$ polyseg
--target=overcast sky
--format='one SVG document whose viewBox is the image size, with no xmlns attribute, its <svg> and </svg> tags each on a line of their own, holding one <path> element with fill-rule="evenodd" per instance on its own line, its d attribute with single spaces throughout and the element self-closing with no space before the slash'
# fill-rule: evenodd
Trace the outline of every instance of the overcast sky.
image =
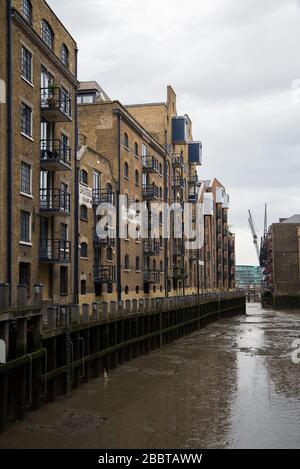
<svg viewBox="0 0 300 469">
<path fill-rule="evenodd" d="M 263 229 L 264 203 L 269 203 L 269 223 L 300 212 L 299 195 L 300 157 L 300 1 L 293 0 L 86 0 L 49 0 L 49 3 L 77 41 L 79 48 L 79 80 L 97 80 L 111 98 L 118 99 L 125 104 L 166 100 L 166 85 L 171 84 L 177 94 L 179 114 L 188 113 L 193 120 L 193 139 L 203 141 L 203 159 L 202 174 L 205 179 L 215 176 L 226 186 L 231 198 L 230 222 L 237 236 L 237 263 L 254 265 L 257 261 L 247 221 L 247 209 L 251 208 L 260 236 Z"/>
</svg>

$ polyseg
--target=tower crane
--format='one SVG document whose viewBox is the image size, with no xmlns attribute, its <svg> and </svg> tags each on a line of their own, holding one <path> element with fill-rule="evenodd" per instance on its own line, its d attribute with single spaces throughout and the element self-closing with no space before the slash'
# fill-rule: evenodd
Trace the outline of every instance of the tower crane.
<svg viewBox="0 0 300 469">
<path fill-rule="evenodd" d="M 250 209 L 248 212 L 249 213 L 249 217 L 248 219 L 250 228 L 252 233 L 253 241 L 255 248 L 259 264 L 260 264 L 260 252 L 258 244 L 258 239 L 252 216 Z"/>
</svg>

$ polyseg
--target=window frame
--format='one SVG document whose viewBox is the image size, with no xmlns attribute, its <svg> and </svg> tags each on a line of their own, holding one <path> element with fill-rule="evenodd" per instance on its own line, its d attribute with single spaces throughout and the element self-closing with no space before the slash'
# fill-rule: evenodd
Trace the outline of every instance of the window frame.
<svg viewBox="0 0 300 469">
<path fill-rule="evenodd" d="M 25 81 L 32 86 L 33 86 L 33 55 L 31 51 L 24 45 L 22 43 L 21 48 L 21 78 Z M 28 64 L 25 59 L 26 57 L 26 53 L 30 59 L 30 63 Z M 30 73 L 30 77 L 27 76 L 28 69 L 29 67 Z"/>
<path fill-rule="evenodd" d="M 87 222 L 88 220 L 88 207 L 86 205 L 82 204 L 80 206 L 80 219 L 83 221 Z M 83 209 L 86 210 L 84 217 L 82 214 L 82 211 Z"/>
<path fill-rule="evenodd" d="M 21 11 L 21 15 L 27 23 L 31 25 L 32 27 L 33 21 L 33 9 L 32 4 L 30 0 L 22 0 Z"/>
<path fill-rule="evenodd" d="M 69 68 L 70 63 L 69 61 L 69 57 L 70 55 L 69 50 L 66 44 L 64 42 L 61 47 L 60 54 L 60 60 L 63 65 L 67 68 Z"/>
<path fill-rule="evenodd" d="M 24 245 L 28 245 L 31 246 L 32 244 L 32 216 L 31 212 L 30 212 L 26 210 L 20 210 L 20 244 Z M 26 215 L 28 218 L 25 224 L 25 228 L 24 226 L 22 217 Z M 25 239 L 21 239 L 25 230 L 26 231 L 25 235 Z"/>
<path fill-rule="evenodd" d="M 32 198 L 33 194 L 32 193 L 32 165 L 24 161 L 21 161 L 20 178 L 20 194 L 24 196 Z M 26 181 L 23 180 L 28 177 L 27 175 L 24 175 L 23 177 L 23 168 L 26 167 L 29 168 L 29 192 L 26 192 L 26 191 L 22 189 L 25 188 L 26 183 L 28 183 L 28 180 Z M 24 186 L 22 186 L 22 185 L 24 181 Z"/>
<path fill-rule="evenodd" d="M 60 269 L 60 296 L 68 296 L 68 267 L 66 266 L 61 266 Z M 62 273 L 64 273 L 65 278 L 63 280 L 62 277 Z"/>
<path fill-rule="evenodd" d="M 81 259 L 88 259 L 88 244 L 86 242 L 82 242 L 80 245 L 80 255 Z M 84 246 L 84 250 L 85 248 L 84 254 L 85 254 L 87 255 L 83 255 L 82 250 Z"/>
<path fill-rule="evenodd" d="M 55 35 L 53 30 L 51 26 L 48 22 L 48 21 L 43 18 L 41 20 L 41 38 L 48 48 L 53 51 L 54 49 Z"/>
<path fill-rule="evenodd" d="M 33 109 L 30 105 L 25 103 L 22 100 L 21 105 L 21 134 L 27 138 L 33 140 Z M 27 128 L 26 122 L 25 124 L 24 121 L 25 117 L 27 118 L 29 116 L 25 116 L 24 117 L 24 112 L 25 110 L 29 110 L 30 112 L 30 134 L 26 133 L 28 129 L 24 128 L 24 124 Z"/>
</svg>

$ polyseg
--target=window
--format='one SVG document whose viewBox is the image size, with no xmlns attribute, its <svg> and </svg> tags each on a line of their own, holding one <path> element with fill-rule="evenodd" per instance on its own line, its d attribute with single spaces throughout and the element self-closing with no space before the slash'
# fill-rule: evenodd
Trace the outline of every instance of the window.
<svg viewBox="0 0 300 469">
<path fill-rule="evenodd" d="M 87 284 L 86 280 L 81 280 L 81 295 L 86 295 L 87 291 Z"/>
<path fill-rule="evenodd" d="M 20 263 L 19 266 L 19 284 L 22 285 L 26 285 L 27 287 L 28 297 L 30 294 L 30 285 L 31 277 L 30 264 L 28 263 Z"/>
<path fill-rule="evenodd" d="M 127 286 L 125 286 L 125 294 L 128 295 L 129 291 L 129 287 Z"/>
<path fill-rule="evenodd" d="M 134 147 L 134 152 L 135 156 L 138 156 L 139 154 L 139 149 L 138 144 L 139 143 L 135 142 Z"/>
<path fill-rule="evenodd" d="M 98 173 L 100 172 L 94 170 L 93 173 L 93 189 L 96 190 L 100 190 L 101 184 L 101 173 Z"/>
<path fill-rule="evenodd" d="M 112 261 L 113 259 L 113 252 L 111 247 L 108 247 L 106 251 L 106 257 L 107 261 Z"/>
<path fill-rule="evenodd" d="M 64 249 L 66 248 L 66 244 L 68 239 L 68 225 L 63 223 L 61 223 L 60 230 L 61 241 L 62 249 Z"/>
<path fill-rule="evenodd" d="M 154 258 L 153 263 L 153 270 L 156 271 L 156 261 Z"/>
<path fill-rule="evenodd" d="M 88 258 L 88 247 L 87 243 L 83 242 L 82 244 L 81 242 L 80 249 L 80 256 L 83 258 Z"/>
<path fill-rule="evenodd" d="M 21 233 L 20 238 L 21 242 L 26 243 L 30 243 L 31 241 L 31 216 L 30 212 L 25 211 L 21 211 L 21 220 L 20 229 Z"/>
<path fill-rule="evenodd" d="M 160 261 L 160 272 L 163 272 L 163 263 L 164 262 Z"/>
<path fill-rule="evenodd" d="M 161 186 L 159 189 L 159 195 L 162 200 L 163 197 L 163 191 Z"/>
<path fill-rule="evenodd" d="M 21 192 L 22 194 L 31 195 L 32 193 L 32 180 L 31 176 L 32 174 L 32 170 L 31 165 L 27 164 L 28 163 L 21 162 Z"/>
<path fill-rule="evenodd" d="M 113 292 L 113 285 L 112 283 L 108 283 L 107 286 L 107 292 L 108 294 L 112 294 Z"/>
<path fill-rule="evenodd" d="M 129 167 L 127 162 L 125 162 L 124 165 L 124 177 L 128 178 L 129 176 Z"/>
<path fill-rule="evenodd" d="M 138 285 L 137 287 L 136 285 L 136 294 L 139 294 L 139 290 L 140 290 Z"/>
<path fill-rule="evenodd" d="M 30 1 L 28 0 L 22 0 L 22 15 L 25 20 L 31 25 L 32 25 L 32 5 Z"/>
<path fill-rule="evenodd" d="M 125 269 L 128 270 L 130 269 L 129 256 L 130 255 L 125 255 Z"/>
<path fill-rule="evenodd" d="M 41 36 L 46 45 L 51 49 L 53 49 L 54 45 L 54 33 L 51 27 L 47 21 L 43 19 L 41 23 Z"/>
<path fill-rule="evenodd" d="M 163 238 L 160 234 L 160 247 L 162 250 L 163 246 Z"/>
<path fill-rule="evenodd" d="M 80 208 L 80 216 L 81 220 L 88 221 L 88 209 L 85 205 L 81 205 Z"/>
<path fill-rule="evenodd" d="M 159 214 L 159 224 L 162 225 L 163 223 L 163 214 L 161 211 Z"/>
<path fill-rule="evenodd" d="M 153 293 L 156 293 L 156 286 L 154 284 L 153 289 Z"/>
<path fill-rule="evenodd" d="M 137 256 L 136 259 L 136 271 L 140 271 L 140 257 Z"/>
<path fill-rule="evenodd" d="M 81 170 L 80 175 L 80 182 L 83 184 L 88 185 L 88 175 L 87 171 L 83 170 Z"/>
<path fill-rule="evenodd" d="M 77 103 L 80 104 L 90 104 L 96 102 L 96 94 L 94 93 L 90 93 L 92 94 L 84 94 L 78 95 L 77 99 Z"/>
<path fill-rule="evenodd" d="M 126 149 L 129 149 L 129 143 L 128 134 L 126 133 L 124 133 L 124 145 Z"/>
<path fill-rule="evenodd" d="M 60 267 L 60 295 L 63 296 L 67 296 L 68 292 L 68 268 L 66 267 Z"/>
<path fill-rule="evenodd" d="M 129 240 L 129 225 L 127 222 L 125 225 L 125 239 L 128 240 Z"/>
<path fill-rule="evenodd" d="M 159 172 L 162 176 L 162 165 L 160 162 L 159 167 Z"/>
<path fill-rule="evenodd" d="M 60 59 L 63 65 L 67 67 L 69 66 L 69 52 L 68 48 L 64 43 L 61 48 L 60 57 Z"/>
<path fill-rule="evenodd" d="M 23 103 L 21 105 L 21 130 L 22 134 L 23 134 L 31 138 L 32 138 L 32 108 L 27 105 Z"/>
<path fill-rule="evenodd" d="M 21 76 L 30 83 L 32 83 L 32 56 L 31 52 L 26 49 L 26 48 L 22 46 L 21 57 Z"/>
<path fill-rule="evenodd" d="M 138 185 L 139 185 L 139 173 L 137 169 L 135 172 L 135 184 Z"/>
<path fill-rule="evenodd" d="M 160 292 L 163 292 L 163 286 L 161 284 L 160 288 Z"/>
</svg>

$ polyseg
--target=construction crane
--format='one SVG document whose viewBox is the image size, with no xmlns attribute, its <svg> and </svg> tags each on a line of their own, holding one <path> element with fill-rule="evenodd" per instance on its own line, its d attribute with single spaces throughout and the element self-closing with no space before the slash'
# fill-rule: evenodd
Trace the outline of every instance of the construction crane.
<svg viewBox="0 0 300 469">
<path fill-rule="evenodd" d="M 252 233 L 253 241 L 255 248 L 259 264 L 260 264 L 260 251 L 258 243 L 258 239 L 252 216 L 250 209 L 248 212 L 249 214 L 248 222 Z"/>
</svg>

